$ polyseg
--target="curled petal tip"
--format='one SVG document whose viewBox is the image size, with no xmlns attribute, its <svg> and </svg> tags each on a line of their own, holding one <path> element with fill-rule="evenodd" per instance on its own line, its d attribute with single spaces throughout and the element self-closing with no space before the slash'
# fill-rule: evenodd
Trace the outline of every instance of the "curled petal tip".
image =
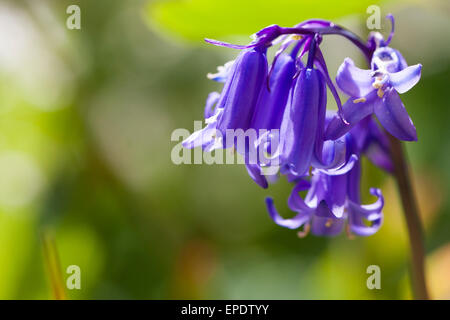
<svg viewBox="0 0 450 320">
<path fill-rule="evenodd" d="M 382 193 L 380 189 L 378 188 L 370 188 L 370 194 L 371 194 L 378 197 L 382 197 Z"/>
<path fill-rule="evenodd" d="M 290 219 L 285 219 L 280 216 L 275 207 L 273 199 L 270 197 L 266 197 L 265 202 L 266 202 L 266 206 L 269 213 L 270 218 L 278 225 L 289 229 L 297 229 L 306 223 L 309 219 L 309 212 L 303 212 L 299 213 L 294 217 Z"/>
<path fill-rule="evenodd" d="M 261 172 L 261 170 L 259 166 L 258 165 L 248 164 L 247 163 L 246 167 L 249 175 L 261 188 L 266 189 L 268 188 L 268 183 L 266 177 Z"/>
<path fill-rule="evenodd" d="M 346 120 L 344 115 L 340 112 L 338 112 L 338 115 L 341 120 L 346 126 L 350 125 L 350 123 Z"/>
<path fill-rule="evenodd" d="M 386 15 L 386 18 L 390 20 L 391 22 L 391 31 L 387 40 L 383 44 L 383 46 L 388 46 L 390 43 L 394 35 L 395 31 L 395 21 L 394 16 L 390 13 Z"/>
<path fill-rule="evenodd" d="M 317 169 L 321 172 L 325 173 L 326 175 L 333 176 L 338 176 L 346 174 L 351 170 L 352 170 L 355 165 L 359 160 L 359 158 L 356 154 L 352 154 L 348 161 L 338 168 L 332 169 Z"/>
</svg>

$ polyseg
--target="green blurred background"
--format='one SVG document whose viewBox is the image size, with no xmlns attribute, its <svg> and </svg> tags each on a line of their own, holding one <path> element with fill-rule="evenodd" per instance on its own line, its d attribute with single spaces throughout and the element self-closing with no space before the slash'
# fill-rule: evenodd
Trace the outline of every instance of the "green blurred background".
<svg viewBox="0 0 450 320">
<path fill-rule="evenodd" d="M 44 232 L 54 237 L 64 284 L 68 265 L 78 265 L 81 269 L 81 290 L 65 290 L 68 299 L 411 299 L 408 271 L 408 244 L 401 209 L 393 180 L 365 161 L 363 192 L 369 202 L 368 187 L 382 187 L 386 200 L 384 227 L 373 237 L 350 240 L 344 235 L 331 239 L 310 237 L 298 239 L 295 232 L 276 226 L 267 216 L 263 198 L 271 194 L 285 217 L 289 215 L 286 200 L 291 187 L 283 181 L 263 191 L 248 176 L 243 165 L 174 165 L 170 158 L 171 149 L 177 144 L 169 139 L 175 128 L 193 129 L 193 120 L 201 120 L 205 97 L 210 92 L 221 87 L 204 76 L 235 56 L 237 51 L 206 45 L 202 39 L 208 37 L 245 44 L 249 41 L 248 35 L 269 24 L 288 26 L 309 18 L 330 18 L 366 38 L 368 31 L 365 24 L 367 6 L 378 2 L 383 16 L 392 11 L 397 20 L 397 32 L 392 45 L 400 50 L 410 64 L 423 63 L 422 81 L 402 98 L 418 130 L 419 142 L 407 144 L 422 215 L 426 225 L 429 284 L 433 298 L 450 298 L 450 140 L 448 87 L 450 78 L 450 10 L 448 1 L 319 1 L 213 0 L 139 1 L 100 0 L 2 1 L 0 10 L 0 299 L 53 299 L 50 275 L 46 268 L 41 237 Z M 332 75 L 347 55 L 363 66 L 361 55 L 346 42 L 332 37 L 324 41 L 324 51 Z M 67 7 L 72 4 L 81 7 L 81 30 L 66 29 Z M 381 290 L 368 290 L 366 268 L 372 264 L 381 266 Z M 383 20 L 381 33 L 387 34 L 390 25 Z"/>
</svg>

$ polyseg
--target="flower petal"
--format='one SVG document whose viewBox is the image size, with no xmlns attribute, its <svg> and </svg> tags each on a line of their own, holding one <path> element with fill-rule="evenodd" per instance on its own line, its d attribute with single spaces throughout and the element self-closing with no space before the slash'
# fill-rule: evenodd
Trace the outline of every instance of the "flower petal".
<svg viewBox="0 0 450 320">
<path fill-rule="evenodd" d="M 347 194 L 349 201 L 352 201 L 356 203 L 360 203 L 360 192 L 361 170 L 361 165 L 359 161 L 354 164 L 353 169 L 348 172 Z"/>
<path fill-rule="evenodd" d="M 280 47 L 277 52 L 276 52 L 272 61 L 272 64 L 269 70 L 268 76 L 268 80 L 270 80 L 272 75 L 275 70 L 275 68 L 277 65 L 278 59 L 283 55 L 287 55 L 284 53 L 289 46 L 294 42 L 290 36 L 283 40 L 285 41 L 280 45 Z M 298 41 L 297 42 L 290 54 L 291 59 L 295 59 L 299 49 L 303 46 L 307 38 L 303 38 L 302 40 Z M 269 89 L 271 88 L 271 84 L 268 82 L 267 84 Z M 294 69 L 295 67 L 295 61 L 294 63 Z M 283 38 L 282 36 L 278 39 Z M 295 69 L 294 72 L 295 74 Z"/>
<path fill-rule="evenodd" d="M 337 114 L 330 122 L 326 130 L 324 140 L 335 140 L 341 137 L 349 131 L 360 121 L 369 115 L 373 113 L 374 102 L 378 99 L 376 91 L 372 91 L 362 100 L 358 100 L 358 98 L 352 97 L 343 105 L 344 117 L 349 124 L 345 124 Z"/>
<path fill-rule="evenodd" d="M 213 144 L 216 139 L 215 137 L 216 133 L 215 124 L 208 124 L 206 127 L 193 133 L 187 138 L 182 142 L 183 147 L 189 149 L 200 147 L 205 148 L 211 144 Z"/>
<path fill-rule="evenodd" d="M 348 208 L 350 213 L 357 214 L 362 217 L 363 217 L 369 221 L 374 221 L 380 218 L 382 214 L 382 210 L 384 206 L 384 198 L 380 189 L 370 188 L 370 193 L 378 198 L 376 202 L 368 205 L 361 205 L 350 200 L 348 202 Z"/>
<path fill-rule="evenodd" d="M 267 72 L 267 61 L 265 53 L 254 50 L 246 50 L 241 52 L 234 64 L 232 73 L 225 84 L 221 98 L 217 104 L 217 108 L 225 108 L 221 118 L 218 122 L 217 128 L 221 131 L 223 136 L 226 137 L 226 130 L 230 129 L 234 130 L 239 129 L 247 130 L 250 126 L 253 115 L 260 92 L 266 80 Z"/>
<path fill-rule="evenodd" d="M 372 116 L 369 116 L 363 120 L 351 130 L 350 135 L 345 136 L 353 141 L 354 152 L 360 153 L 360 152 L 364 153 L 373 164 L 386 171 L 392 174 L 393 168 L 390 152 L 390 143 L 386 131 L 381 129 L 379 125 Z"/>
<path fill-rule="evenodd" d="M 295 71 L 295 61 L 289 55 L 281 54 L 274 67 L 270 80 L 270 90 L 264 86 L 261 91 L 252 121 L 252 128 L 259 129 L 279 129 L 282 121 L 284 110 L 285 110 Z"/>
<path fill-rule="evenodd" d="M 325 81 L 331 92 L 334 98 L 337 105 L 338 111 L 338 115 L 342 116 L 343 113 L 341 100 L 335 86 L 332 81 L 329 75 L 328 69 L 322 53 L 320 49 L 318 48 L 317 47 L 316 55 L 316 59 L 317 59 L 316 63 L 317 67 L 321 72 L 324 77 Z M 326 103 L 326 89 L 325 91 L 325 105 Z M 345 121 L 347 120 L 343 119 L 345 123 Z"/>
<path fill-rule="evenodd" d="M 315 146 L 312 158 L 312 160 L 317 157 L 318 159 L 322 159 L 322 155 L 324 142 L 324 135 L 326 120 L 327 93 L 326 80 L 325 81 L 321 81 L 319 97 L 318 119 Z M 325 78 L 322 71 L 321 70 L 323 78 Z"/>
<path fill-rule="evenodd" d="M 417 141 L 417 136 L 416 129 L 403 104 L 397 92 L 391 87 L 385 94 L 384 98 L 376 103 L 374 107 L 375 114 L 382 125 L 387 131 L 400 140 L 411 141 Z"/>
<path fill-rule="evenodd" d="M 350 132 L 350 134 L 345 136 L 347 141 L 348 146 L 352 153 L 360 153 L 364 148 L 368 140 L 369 132 L 369 123 L 373 121 L 371 114 L 364 119 L 358 122 L 358 124 L 354 126 Z"/>
<path fill-rule="evenodd" d="M 343 218 L 345 206 L 347 198 L 347 175 L 340 175 L 332 176 L 326 175 L 327 185 L 328 189 L 325 195 L 325 200 L 329 209 L 333 214 L 335 218 Z"/>
<path fill-rule="evenodd" d="M 334 141 L 328 140 L 324 142 L 322 147 L 321 158 L 317 154 L 317 152 L 313 155 L 312 166 L 317 169 L 332 169 L 340 167 L 345 164 L 346 160 L 346 147 L 344 139 L 339 139 Z"/>
<path fill-rule="evenodd" d="M 422 67 L 421 63 L 416 65 L 410 66 L 398 72 L 389 74 L 390 84 L 395 88 L 397 92 L 401 94 L 406 92 L 410 89 L 417 84 L 421 77 L 421 71 Z"/>
<path fill-rule="evenodd" d="M 372 83 L 373 81 L 371 74 L 371 70 L 364 70 L 356 67 L 353 62 L 351 58 L 346 58 L 339 68 L 337 73 L 336 82 L 340 89 L 350 96 L 359 98 L 360 97 L 366 96 L 369 92 L 373 91 Z"/>
<path fill-rule="evenodd" d="M 350 231 L 354 233 L 359 236 L 369 236 L 374 234 L 379 230 L 382 225 L 383 221 L 383 216 L 378 219 L 374 221 L 372 221 L 370 226 L 365 224 L 363 219 L 360 219 L 362 218 L 356 216 L 356 217 L 351 218 L 349 222 L 350 227 Z"/>
<path fill-rule="evenodd" d="M 217 92 L 211 92 L 208 96 L 205 107 L 204 112 L 204 117 L 205 119 L 209 118 L 214 115 L 214 108 L 212 108 L 216 105 L 220 98 L 220 94 Z"/>
<path fill-rule="evenodd" d="M 268 184 L 267 180 L 265 176 L 261 174 L 261 170 L 258 165 L 254 164 L 246 164 L 247 171 L 250 177 L 261 187 L 265 189 L 268 188 Z"/>
<path fill-rule="evenodd" d="M 390 153 L 388 152 L 377 143 L 370 143 L 366 149 L 365 149 L 364 153 L 371 162 L 378 167 L 386 171 L 386 172 L 393 173 L 394 169 L 394 166 L 391 157 Z"/>
<path fill-rule="evenodd" d="M 394 170 L 394 165 L 391 156 L 390 148 L 390 144 L 387 135 L 385 131 L 380 129 L 378 124 L 372 119 L 368 127 L 369 133 L 363 151 L 364 153 L 371 162 L 380 168 L 392 174 Z"/>
<path fill-rule="evenodd" d="M 318 169 L 319 171 L 324 173 L 330 176 L 336 176 L 343 175 L 347 173 L 351 170 L 352 170 L 354 166 L 359 160 L 358 156 L 354 154 L 352 154 L 347 162 L 345 163 L 341 166 L 336 168 L 322 169 Z"/>
<path fill-rule="evenodd" d="M 373 54 L 371 64 L 371 68 L 373 71 L 382 70 L 384 73 L 384 70 L 390 73 L 394 73 L 402 70 L 406 68 L 407 64 L 405 60 L 398 50 L 385 46 L 383 47 L 378 47 Z"/>
<path fill-rule="evenodd" d="M 305 202 L 301 197 L 299 194 L 299 192 L 307 190 L 310 188 L 310 184 L 308 181 L 304 180 L 300 180 L 293 189 L 288 199 L 288 205 L 291 210 L 298 212 L 308 212 L 312 210 Z"/>
<path fill-rule="evenodd" d="M 305 211 L 300 212 L 294 217 L 290 219 L 285 219 L 281 217 L 274 206 L 273 199 L 269 197 L 266 200 L 266 206 L 268 210 L 269 215 L 274 222 L 280 226 L 285 227 L 291 229 L 296 229 L 300 227 L 309 221 L 311 212 Z"/>
<path fill-rule="evenodd" d="M 233 60 L 226 63 L 222 66 L 218 66 L 217 68 L 217 72 L 215 73 L 208 73 L 207 76 L 208 79 L 218 82 L 222 82 L 225 83 L 230 75 L 233 71 L 234 64 L 235 60 Z"/>
<path fill-rule="evenodd" d="M 383 220 L 383 216 L 382 209 L 384 205 L 384 200 L 380 190 L 378 189 L 371 189 L 371 193 L 377 196 L 378 200 L 374 204 L 368 205 L 359 205 L 353 202 L 354 201 L 349 201 L 349 223 L 351 232 L 352 232 L 360 236 L 368 236 L 372 235 L 378 231 L 382 224 Z"/>
<path fill-rule="evenodd" d="M 207 125 L 203 129 L 196 131 L 183 141 L 182 144 L 184 148 L 192 149 L 201 146 L 205 151 L 209 152 L 215 149 L 222 148 L 223 146 L 223 141 L 222 137 L 221 132 L 216 129 L 217 121 L 222 116 L 223 110 L 222 108 L 215 108 L 214 115 L 206 119 L 205 121 Z"/>
<path fill-rule="evenodd" d="M 315 144 L 317 131 L 321 88 L 323 81 L 321 73 L 314 69 L 303 69 L 296 80 L 296 84 L 292 92 L 291 103 L 289 107 L 289 114 L 284 117 L 283 122 L 287 121 L 287 124 L 282 125 L 281 141 L 282 151 L 281 157 L 282 163 L 290 167 L 291 171 L 295 174 L 300 175 L 304 174 L 309 168 Z"/>
<path fill-rule="evenodd" d="M 311 230 L 312 234 L 319 236 L 335 236 L 339 234 L 343 230 L 345 219 L 343 218 L 336 218 L 335 216 L 328 207 L 325 202 L 326 201 L 321 201 L 315 213 L 312 217 L 312 221 Z"/>
</svg>

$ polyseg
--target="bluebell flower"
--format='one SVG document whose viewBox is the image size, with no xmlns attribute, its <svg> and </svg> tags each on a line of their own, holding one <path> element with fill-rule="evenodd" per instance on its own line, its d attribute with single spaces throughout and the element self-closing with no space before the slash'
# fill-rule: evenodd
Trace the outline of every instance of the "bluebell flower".
<svg viewBox="0 0 450 320">
<path fill-rule="evenodd" d="M 405 60 L 398 51 L 388 47 L 394 33 L 394 21 L 392 16 L 387 16 L 392 22 L 392 30 L 386 42 L 380 34 L 373 33 L 365 43 L 354 34 L 328 21 L 320 20 L 309 20 L 288 29 L 275 25 L 262 29 L 253 36 L 253 41 L 247 45 L 237 45 L 211 40 L 206 41 L 216 45 L 242 50 L 235 60 L 227 63 L 214 74 L 207 75 L 212 80 L 224 83 L 221 93 L 213 92 L 208 96 L 204 111 L 205 127 L 194 133 L 182 143 L 187 148 L 202 147 L 206 152 L 221 148 L 234 148 L 243 158 L 249 175 L 259 186 L 266 188 L 281 175 L 295 185 L 288 200 L 288 207 L 298 215 L 290 219 L 283 219 L 278 213 L 271 198 L 265 200 L 270 217 L 281 226 L 292 229 L 304 228 L 298 235 L 303 236 L 310 231 L 315 235 L 332 236 L 340 234 L 345 226 L 348 233 L 363 236 L 374 234 L 382 224 L 384 199 L 380 189 L 370 189 L 370 193 L 378 198 L 372 205 L 362 205 L 360 195 L 361 159 L 365 156 L 377 166 L 387 172 L 392 173 L 394 168 L 390 150 L 390 141 L 386 131 L 398 139 L 410 141 L 417 140 L 416 130 L 399 96 L 410 89 L 419 81 L 421 74 L 421 65 L 408 66 Z M 357 68 L 352 60 L 347 58 L 339 68 L 336 79 L 337 86 L 330 77 L 320 46 L 323 36 L 332 34 L 346 38 L 359 48 L 370 63 L 370 71 Z M 333 113 L 327 111 L 327 88 L 336 102 L 338 111 Z M 276 44 L 280 44 L 269 69 L 265 51 Z M 341 90 L 351 98 L 342 106 L 337 87 Z M 307 191 L 304 199 L 299 195 L 300 191 Z M 274 163 L 277 170 L 268 172 Z M 304 65 L 302 59 L 307 53 L 307 60 Z M 291 54 L 284 52 L 292 47 Z M 233 138 L 228 138 L 228 133 L 233 133 Z M 250 139 L 255 133 L 255 141 Z"/>
<path fill-rule="evenodd" d="M 226 63 L 222 66 L 218 66 L 217 68 L 217 72 L 215 73 L 209 73 L 207 74 L 207 78 L 214 81 L 225 83 L 229 77 L 230 73 L 232 72 L 235 61 L 236 60 L 233 60 Z"/>
<path fill-rule="evenodd" d="M 280 129 L 283 116 L 287 103 L 290 90 L 292 86 L 294 76 L 296 71 L 295 62 L 291 56 L 283 53 L 278 59 L 273 68 L 268 87 L 265 86 L 261 91 L 256 109 L 252 119 L 252 128 L 258 129 L 265 129 L 269 130 L 274 129 Z"/>
<path fill-rule="evenodd" d="M 309 169 L 313 155 L 318 130 L 322 130 L 319 126 L 322 118 L 325 118 L 326 108 L 326 85 L 322 75 L 317 69 L 305 67 L 301 70 L 292 89 L 289 105 L 285 112 L 280 132 L 281 164 L 291 172 L 296 175 L 305 175 Z"/>
<path fill-rule="evenodd" d="M 351 131 L 351 140 L 352 138 L 360 154 L 364 154 L 373 164 L 389 173 L 393 173 L 394 169 L 394 165 L 391 156 L 390 143 L 385 131 L 381 129 L 372 116 L 368 116 L 355 125 Z"/>
<path fill-rule="evenodd" d="M 343 106 L 344 117 L 349 124 L 344 124 L 338 116 L 332 121 L 326 131 L 325 138 L 335 140 L 347 132 L 357 123 L 371 114 L 375 114 L 382 125 L 388 132 L 400 140 L 411 141 L 417 141 L 416 129 L 401 100 L 399 94 L 406 92 L 414 86 L 420 79 L 422 65 L 408 66 L 400 53 L 396 50 L 389 47 L 380 47 L 374 52 L 371 64 L 371 70 L 364 70 L 356 67 L 351 59 L 347 58 L 338 70 L 336 81 L 340 89 L 351 97 Z"/>
<path fill-rule="evenodd" d="M 384 199 L 380 190 L 372 188 L 369 192 L 379 199 L 371 205 L 362 205 L 360 198 L 360 161 L 355 161 L 350 169 L 332 174 L 316 169 L 312 173 L 311 183 L 303 179 L 298 180 L 288 200 L 288 207 L 298 215 L 286 220 L 280 216 L 276 209 L 272 198 L 266 198 L 266 204 L 270 216 L 276 224 L 291 229 L 300 229 L 303 225 L 303 231 L 298 233 L 303 238 L 310 230 L 314 235 L 323 236 L 334 236 L 340 234 L 347 223 L 347 231 L 360 236 L 368 236 L 373 234 L 380 228 L 383 218 L 382 209 L 384 205 Z M 299 192 L 309 190 L 304 200 L 300 197 Z"/>
<path fill-rule="evenodd" d="M 208 78 L 220 82 L 224 82 L 224 86 L 221 94 L 214 92 L 209 95 L 206 104 L 204 112 L 206 127 L 194 133 L 183 142 L 184 148 L 194 148 L 200 146 L 206 151 L 211 151 L 218 148 L 225 148 L 234 147 L 235 141 L 226 141 L 226 131 L 239 129 L 246 130 L 250 128 L 257 101 L 266 79 L 267 73 L 267 61 L 265 53 L 265 49 L 257 49 L 253 48 L 242 51 L 235 61 L 230 62 L 218 68 L 218 74 L 209 74 Z"/>
<path fill-rule="evenodd" d="M 332 159 L 337 162 L 343 162 L 342 166 L 322 169 L 317 168 L 312 171 L 312 177 L 310 182 L 303 177 L 290 174 L 287 180 L 296 183 L 288 200 L 288 207 L 298 215 L 290 219 L 284 219 L 278 214 L 271 197 L 266 198 L 266 205 L 270 216 L 277 225 L 292 229 L 300 229 L 303 225 L 303 231 L 299 232 L 299 236 L 305 236 L 310 230 L 314 235 L 327 236 L 333 236 L 340 233 L 347 224 L 347 233 L 352 233 L 361 236 L 367 236 L 373 234 L 380 228 L 382 220 L 382 209 L 384 205 L 384 199 L 380 190 L 372 188 L 369 193 L 378 197 L 377 201 L 370 205 L 362 205 L 360 197 L 360 180 L 361 168 L 360 159 L 362 152 L 367 150 L 370 146 L 384 143 L 385 136 L 377 134 L 382 133 L 373 121 L 369 116 L 333 144 L 330 140 L 324 143 L 323 152 L 324 159 Z M 377 149 L 373 154 L 374 162 L 390 169 L 391 164 L 389 155 Z M 329 123 L 336 115 L 329 111 L 325 120 L 325 124 Z M 304 200 L 300 197 L 299 192 L 308 190 Z M 383 159 L 387 162 L 379 161 L 379 158 Z M 376 151 L 381 154 L 375 155 Z M 343 155 L 345 159 L 340 159 Z"/>
<path fill-rule="evenodd" d="M 224 108 L 223 113 L 217 123 L 217 129 L 221 131 L 224 137 L 227 129 L 234 130 L 239 129 L 246 130 L 251 127 L 251 122 L 260 93 L 265 83 L 267 74 L 267 61 L 265 49 L 255 48 L 243 50 L 237 58 L 227 78 L 220 98 L 217 103 L 217 108 Z"/>
<path fill-rule="evenodd" d="M 334 236 L 341 233 L 347 223 L 350 232 L 360 236 L 366 236 L 374 234 L 380 228 L 383 216 L 382 211 L 384 204 L 384 199 L 380 190 L 371 188 L 370 193 L 379 199 L 371 205 L 362 205 L 360 199 L 360 168 L 358 162 L 349 172 L 339 175 L 330 175 L 318 170 L 314 170 L 311 183 L 301 179 L 293 189 L 288 201 L 289 208 L 298 214 L 292 218 L 286 219 L 281 217 L 274 206 L 272 198 L 266 198 L 266 203 L 270 216 L 277 225 L 291 229 L 298 229 L 304 226 L 303 233 L 298 234 L 304 236 L 310 229 L 313 235 L 324 236 Z M 308 190 L 306 197 L 302 199 L 298 192 Z"/>
<path fill-rule="evenodd" d="M 295 62 L 291 55 L 281 54 L 274 63 L 273 69 L 271 73 L 268 85 L 263 87 L 260 93 L 253 117 L 251 127 L 257 131 L 258 135 L 258 139 L 254 146 L 253 150 L 257 155 L 266 154 L 270 155 L 278 149 L 278 144 L 272 145 L 272 141 L 279 142 L 281 124 L 288 101 L 288 97 L 292 87 L 293 79 L 296 71 Z M 269 157 L 262 159 L 258 159 L 257 163 L 246 163 L 247 169 L 250 176 L 257 184 L 264 188 L 268 187 L 266 176 L 262 173 L 264 165 L 270 165 L 270 162 L 277 162 Z M 261 153 L 260 148 L 265 149 Z"/>
<path fill-rule="evenodd" d="M 223 148 L 223 139 L 220 133 L 217 129 L 217 124 L 223 113 L 224 109 L 215 107 L 210 105 L 215 103 L 214 102 L 215 97 L 210 95 L 207 100 L 205 111 L 205 121 L 206 125 L 204 128 L 193 133 L 186 139 L 182 143 L 183 147 L 189 149 L 200 147 L 206 152 L 210 152 L 214 150 Z"/>
</svg>

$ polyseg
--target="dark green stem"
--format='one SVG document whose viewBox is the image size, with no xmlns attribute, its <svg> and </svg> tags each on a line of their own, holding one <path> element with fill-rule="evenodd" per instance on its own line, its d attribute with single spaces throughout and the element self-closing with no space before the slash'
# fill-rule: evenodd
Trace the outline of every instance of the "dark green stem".
<svg viewBox="0 0 450 320">
<path fill-rule="evenodd" d="M 411 260 L 411 275 L 414 298 L 421 300 L 427 300 L 429 297 L 426 283 L 425 268 L 425 254 L 423 230 L 419 214 L 417 203 L 414 194 L 411 178 L 409 173 L 407 160 L 404 151 L 402 143 L 397 139 L 389 135 L 390 138 L 392 159 L 394 163 L 394 173 L 401 199 L 409 236 Z"/>
</svg>

